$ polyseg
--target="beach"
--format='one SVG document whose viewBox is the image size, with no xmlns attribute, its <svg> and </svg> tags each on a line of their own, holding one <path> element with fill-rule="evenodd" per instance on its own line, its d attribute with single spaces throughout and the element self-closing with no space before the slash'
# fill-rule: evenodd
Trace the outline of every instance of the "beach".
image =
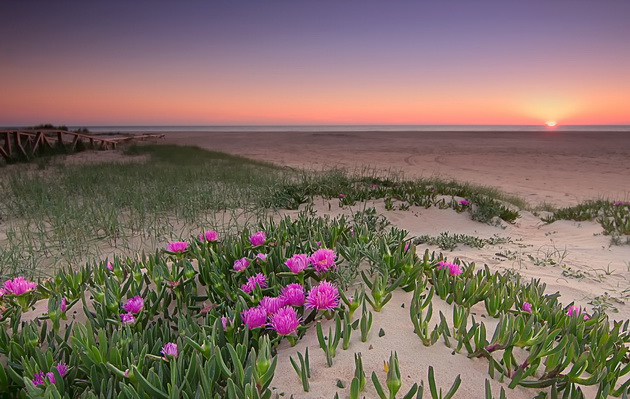
<svg viewBox="0 0 630 399">
<path fill-rule="evenodd" d="M 162 142 L 184 145 L 195 145 L 211 150 L 224 152 L 295 168 L 318 170 L 336 167 L 355 169 L 371 168 L 401 172 L 409 178 L 434 176 L 498 188 L 508 193 L 520 196 L 533 206 L 548 203 L 559 207 L 575 205 L 586 200 L 601 198 L 624 200 L 630 198 L 630 134 L 623 132 L 574 132 L 549 130 L 542 132 L 283 132 L 169 132 Z"/>
</svg>

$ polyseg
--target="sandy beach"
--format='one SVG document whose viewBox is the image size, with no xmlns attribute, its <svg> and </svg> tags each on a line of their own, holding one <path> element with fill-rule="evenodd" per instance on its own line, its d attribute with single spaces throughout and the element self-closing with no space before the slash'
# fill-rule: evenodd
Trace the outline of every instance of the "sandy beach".
<svg viewBox="0 0 630 399">
<path fill-rule="evenodd" d="M 519 195 L 534 206 L 544 202 L 559 206 L 571 206 L 588 199 L 605 198 L 624 200 L 630 196 L 630 134 L 623 132 L 571 132 L 550 130 L 543 132 L 169 132 L 163 142 L 185 145 L 197 145 L 204 148 L 271 162 L 285 166 L 312 169 L 322 169 L 334 167 L 357 168 L 371 167 L 381 170 L 402 171 L 407 177 L 428 177 L 435 176 L 495 187 L 509 193 Z"/>
</svg>

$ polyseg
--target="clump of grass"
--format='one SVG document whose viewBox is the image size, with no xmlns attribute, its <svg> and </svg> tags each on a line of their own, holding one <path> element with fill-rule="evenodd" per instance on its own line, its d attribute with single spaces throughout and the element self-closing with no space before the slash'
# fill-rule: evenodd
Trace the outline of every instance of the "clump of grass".
<svg viewBox="0 0 630 399">
<path fill-rule="evenodd" d="M 494 245 L 503 244 L 511 242 L 510 237 L 504 238 L 496 236 L 489 238 L 481 238 L 464 234 L 451 234 L 447 232 L 444 232 L 437 236 L 422 235 L 418 237 L 414 240 L 414 244 L 420 244 L 437 245 L 440 249 L 453 251 L 460 244 L 466 245 L 472 248 L 482 248 L 487 245 Z"/>
<path fill-rule="evenodd" d="M 556 211 L 551 215 L 543 219 L 547 224 L 559 220 L 590 221 L 594 220 L 600 224 L 604 230 L 604 234 L 610 236 L 612 244 L 620 244 L 623 242 L 621 236 L 625 236 L 630 235 L 630 202 L 598 200 L 594 201 L 587 201 L 581 204 L 571 207 L 563 208 Z"/>
</svg>

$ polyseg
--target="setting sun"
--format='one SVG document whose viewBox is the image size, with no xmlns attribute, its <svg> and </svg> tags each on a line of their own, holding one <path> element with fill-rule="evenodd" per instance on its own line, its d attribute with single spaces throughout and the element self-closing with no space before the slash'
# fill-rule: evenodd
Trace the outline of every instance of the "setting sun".
<svg viewBox="0 0 630 399">
<path fill-rule="evenodd" d="M 546 124 L 547 127 L 554 127 L 558 124 L 554 121 L 547 121 Z"/>
</svg>

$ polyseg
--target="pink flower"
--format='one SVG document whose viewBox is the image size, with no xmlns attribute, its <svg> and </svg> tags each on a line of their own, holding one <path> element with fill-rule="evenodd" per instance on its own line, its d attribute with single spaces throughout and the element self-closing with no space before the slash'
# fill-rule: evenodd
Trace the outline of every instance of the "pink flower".
<svg viewBox="0 0 630 399">
<path fill-rule="evenodd" d="M 615 201 L 614 203 L 613 201 L 613 206 L 619 206 L 624 205 L 624 202 L 620 201 Z"/>
<path fill-rule="evenodd" d="M 322 273 L 327 272 L 331 268 L 336 269 L 335 259 L 336 255 L 334 251 L 330 249 L 322 248 L 315 251 L 311 256 L 309 260 L 315 269 L 317 273 Z"/>
<path fill-rule="evenodd" d="M 337 287 L 326 281 L 322 281 L 319 285 L 312 288 L 308 293 L 305 303 L 306 308 L 312 309 L 323 310 L 338 308 L 340 299 Z"/>
<path fill-rule="evenodd" d="M 188 247 L 188 242 L 177 241 L 175 242 L 170 242 L 167 246 L 167 251 L 174 253 L 182 253 L 186 251 Z"/>
<path fill-rule="evenodd" d="M 178 356 L 178 348 L 176 343 L 172 343 L 170 342 L 166 344 L 165 344 L 163 348 L 161 349 L 161 353 L 166 357 L 172 356 L 173 358 L 177 358 Z"/>
<path fill-rule="evenodd" d="M 582 319 L 587 320 L 591 318 L 578 306 L 572 305 L 568 308 L 567 313 L 567 315 L 572 317 L 573 316 L 578 316 L 582 314 L 584 318 Z"/>
<path fill-rule="evenodd" d="M 43 371 L 39 371 L 41 372 L 36 373 L 33 378 L 32 381 L 35 386 L 42 385 L 45 383 L 44 378 L 46 375 Z"/>
<path fill-rule="evenodd" d="M 461 200 L 460 202 L 459 200 L 459 204 L 465 206 L 470 204 L 469 201 L 465 200 Z"/>
<path fill-rule="evenodd" d="M 247 283 L 242 285 L 241 288 L 245 293 L 250 293 L 254 290 L 257 284 L 261 288 L 267 287 L 267 276 L 261 273 L 257 273 L 256 275 L 249 277 Z"/>
<path fill-rule="evenodd" d="M 528 302 L 524 302 L 522 306 L 522 310 L 528 313 L 532 313 L 532 305 Z"/>
<path fill-rule="evenodd" d="M 352 235 L 354 235 L 354 229 L 352 228 L 350 228 L 349 231 L 351 234 Z"/>
<path fill-rule="evenodd" d="M 142 310 L 144 306 L 144 302 L 141 296 L 135 296 L 127 301 L 123 306 L 123 308 L 126 312 L 131 313 L 137 314 L 138 313 Z"/>
<path fill-rule="evenodd" d="M 407 252 L 409 248 L 410 244 L 408 241 L 405 245 L 404 250 L 404 252 Z"/>
<path fill-rule="evenodd" d="M 123 324 L 133 324 L 137 321 L 136 320 L 133 314 L 129 313 L 124 313 L 126 314 L 120 314 L 120 317 Z"/>
<path fill-rule="evenodd" d="M 279 297 L 272 297 L 264 296 L 260 302 L 260 306 L 267 311 L 268 315 L 276 313 L 278 309 L 286 305 L 285 298 L 281 296 Z"/>
<path fill-rule="evenodd" d="M 58 371 L 61 376 L 64 377 L 66 376 L 69 370 L 69 368 L 65 363 L 59 362 L 61 363 L 57 363 L 57 364 L 55 367 Z"/>
<path fill-rule="evenodd" d="M 464 272 L 463 271 L 462 269 L 459 265 L 452 263 L 441 261 L 438 264 L 437 269 L 448 269 L 451 276 L 452 275 L 458 275 Z"/>
<path fill-rule="evenodd" d="M 218 233 L 215 231 L 207 231 L 205 232 L 200 234 L 198 239 L 202 242 L 214 242 L 218 240 Z"/>
<path fill-rule="evenodd" d="M 224 331 L 228 330 L 227 329 L 228 323 L 229 321 L 227 317 L 221 317 L 222 326 Z"/>
<path fill-rule="evenodd" d="M 256 257 L 259 261 L 264 262 L 267 260 L 267 255 L 263 253 L 258 253 L 256 256 Z"/>
<path fill-rule="evenodd" d="M 286 304 L 292 306 L 300 306 L 304 305 L 305 299 L 304 287 L 298 283 L 294 283 L 288 285 L 282 289 L 281 295 L 284 299 Z"/>
<path fill-rule="evenodd" d="M 300 319 L 297 314 L 294 308 L 290 306 L 286 306 L 279 309 L 275 314 L 271 316 L 269 326 L 275 330 L 279 335 L 288 335 L 294 333 L 299 325 Z"/>
<path fill-rule="evenodd" d="M 35 290 L 37 286 L 37 283 L 31 282 L 27 280 L 24 277 L 20 276 L 12 280 L 8 280 L 4 282 L 4 288 L 6 294 L 11 294 L 17 296 L 21 295 L 28 292 Z"/>
<path fill-rule="evenodd" d="M 295 254 L 290 258 L 285 261 L 285 265 L 289 268 L 292 273 L 298 273 L 308 267 L 309 261 L 307 254 Z"/>
<path fill-rule="evenodd" d="M 114 269 L 113 264 L 111 262 L 107 262 L 106 267 L 111 271 L 115 270 Z"/>
<path fill-rule="evenodd" d="M 6 294 L 6 290 L 4 288 L 0 288 L 0 298 L 1 298 Z"/>
<path fill-rule="evenodd" d="M 66 312 L 67 308 L 67 301 L 65 297 L 61 300 L 60 310 L 63 312 Z"/>
<path fill-rule="evenodd" d="M 346 196 L 342 193 L 340 193 L 339 196 L 339 198 L 343 198 Z"/>
<path fill-rule="evenodd" d="M 248 268 L 250 264 L 246 257 L 243 257 L 243 258 L 235 260 L 234 263 L 233 267 L 235 271 L 239 272 L 244 270 Z"/>
<path fill-rule="evenodd" d="M 322 242 L 320 241 L 316 241 L 317 246 L 321 247 L 322 246 Z"/>
<path fill-rule="evenodd" d="M 265 232 L 261 231 L 254 233 L 249 239 L 252 245 L 255 246 L 260 246 L 264 244 L 266 240 L 266 236 Z"/>
<path fill-rule="evenodd" d="M 241 315 L 243 322 L 247 327 L 248 329 L 252 329 L 260 327 L 265 325 L 267 318 L 267 312 L 261 305 L 256 307 L 247 309 L 242 312 Z"/>
</svg>

